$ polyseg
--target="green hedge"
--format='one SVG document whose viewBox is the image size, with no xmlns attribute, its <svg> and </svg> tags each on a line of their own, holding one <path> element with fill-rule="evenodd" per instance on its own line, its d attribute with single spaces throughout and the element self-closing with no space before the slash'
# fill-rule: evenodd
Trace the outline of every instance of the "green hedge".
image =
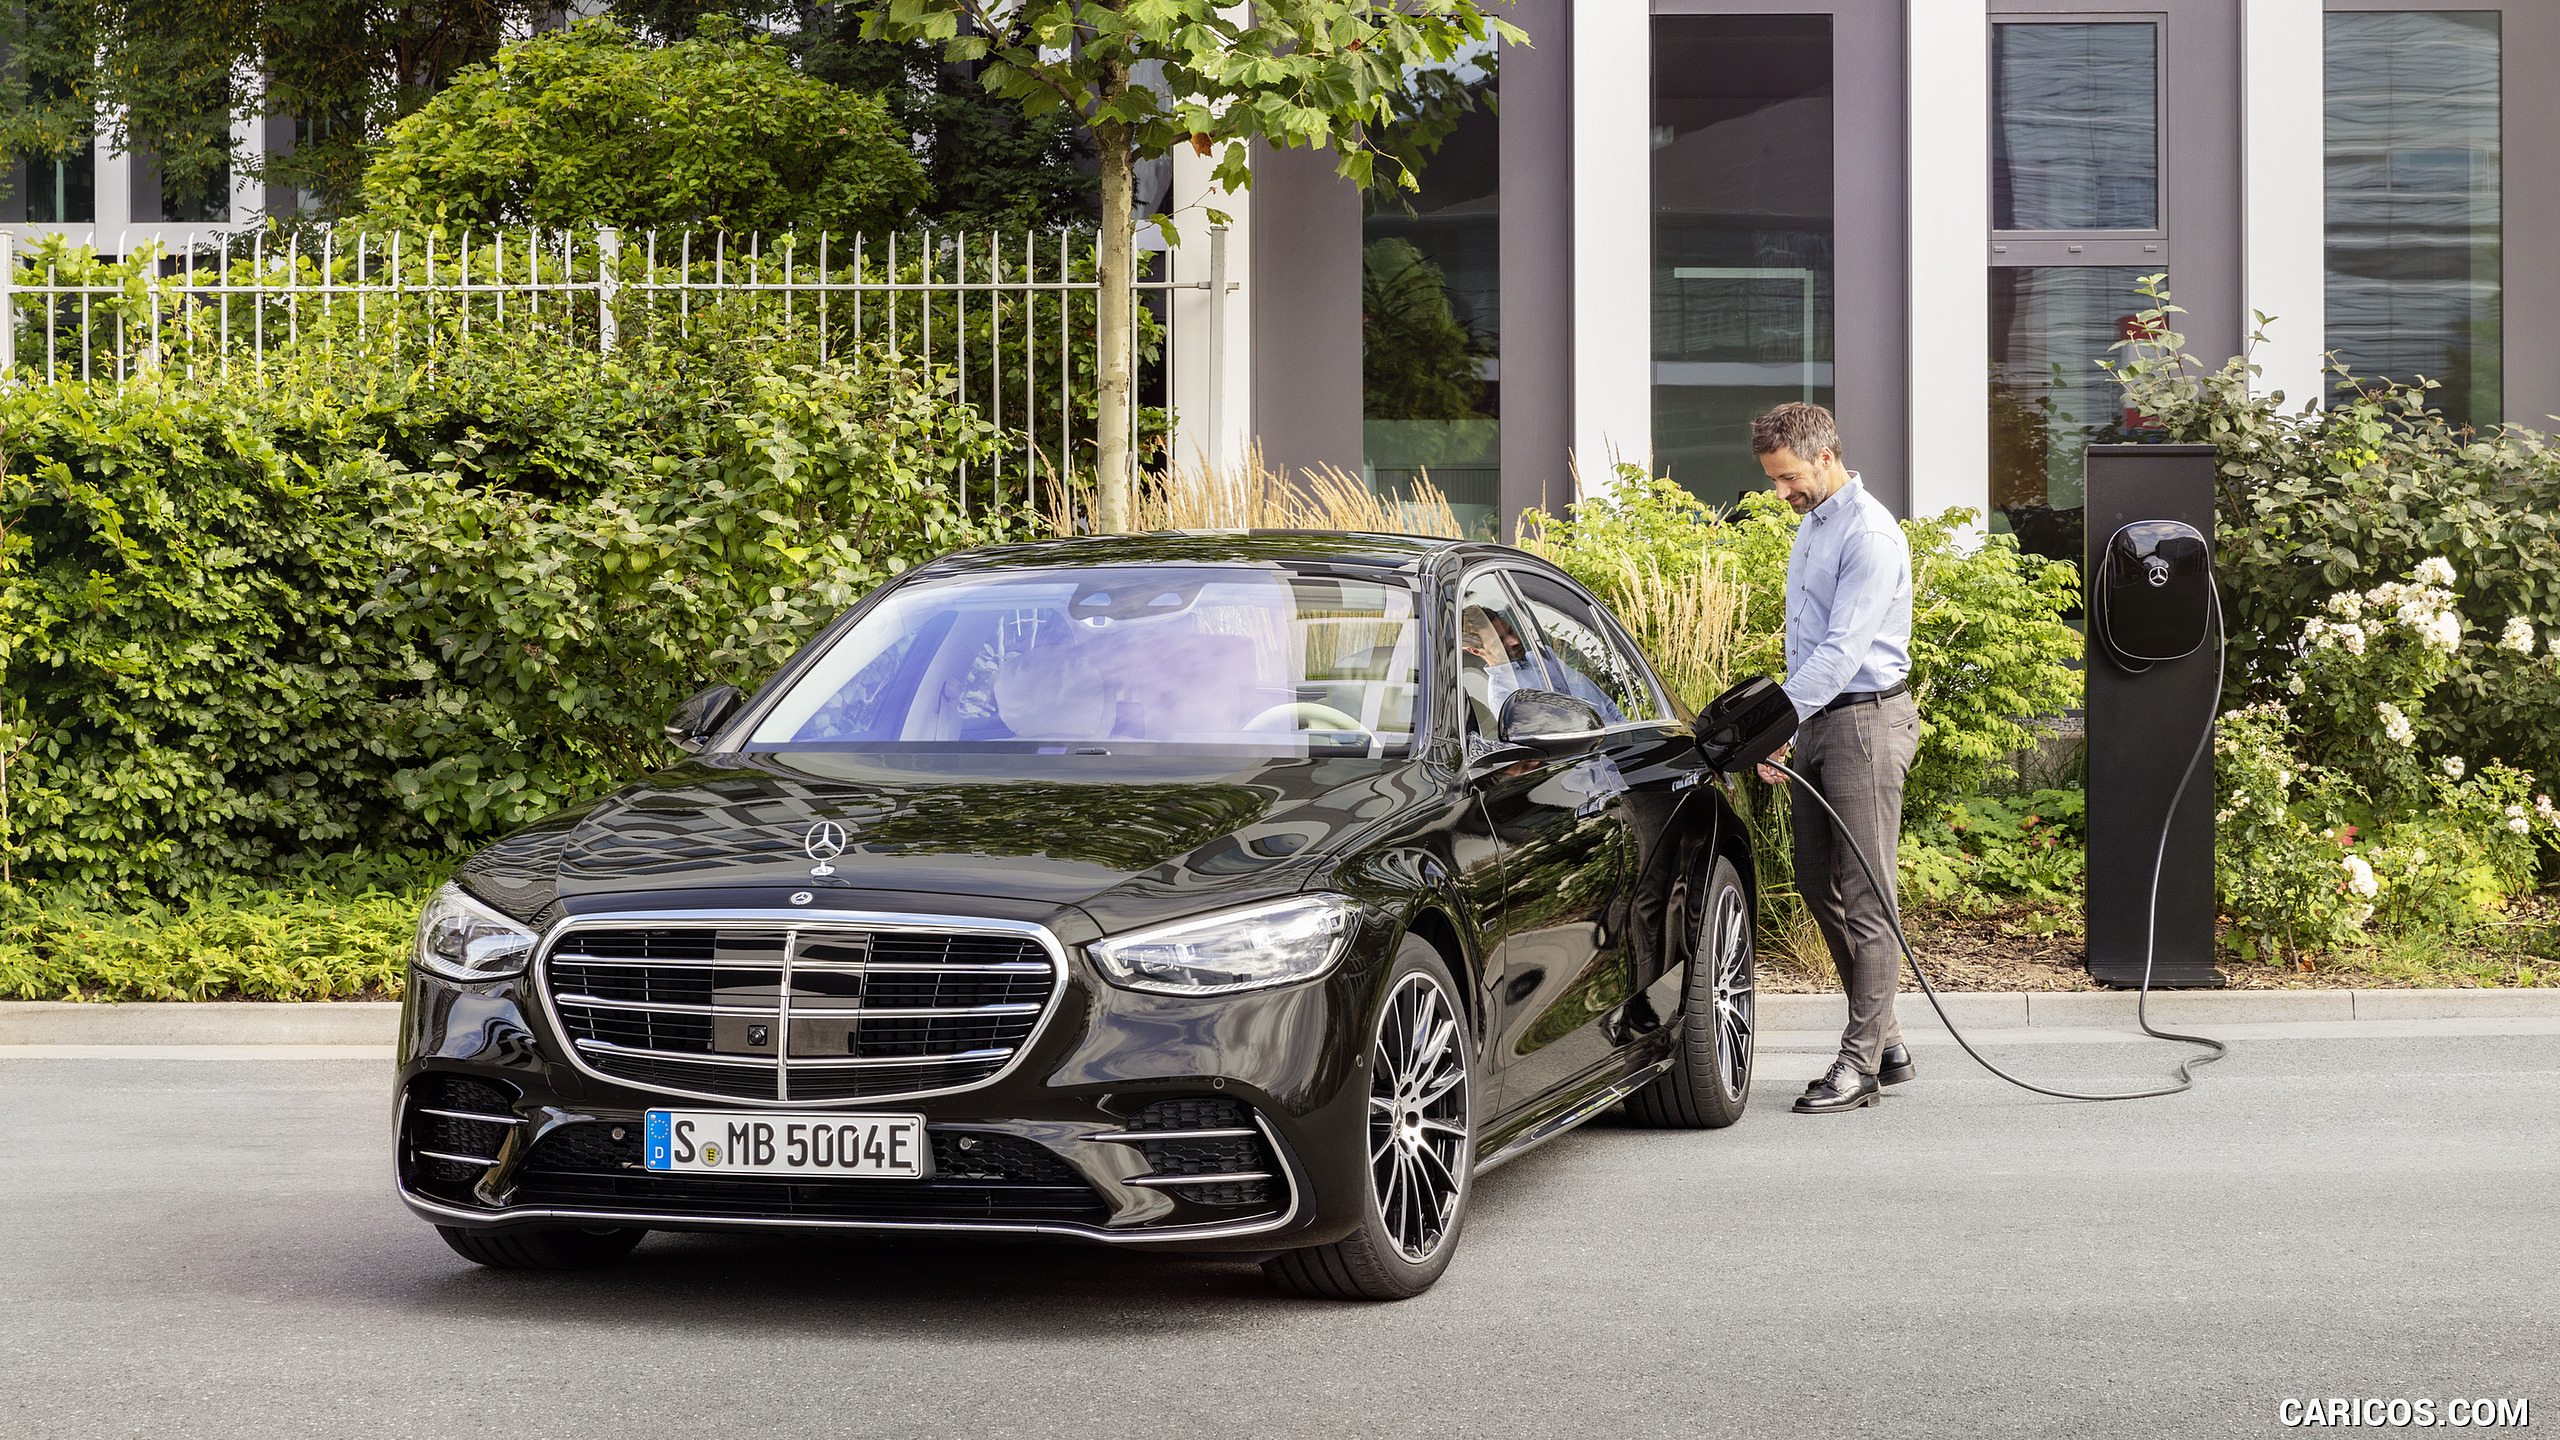
<svg viewBox="0 0 2560 1440">
<path fill-rule="evenodd" d="M 274 360 L 258 380 L 30 386 L 0 396 L 0 753 L 8 753 L 5 851 L 16 879 L 176 894 L 238 876 L 291 877 L 344 852 L 415 846 L 452 851 L 670 758 L 657 728 L 677 700 L 708 683 L 752 683 L 864 590 L 927 556 L 1009 533 L 1007 520 L 955 510 L 955 472 L 984 455 L 994 433 L 936 377 L 876 354 L 805 364 L 752 335 L 702 336 L 684 349 L 638 344 L 609 360 L 538 334 L 502 336 L 407 367 L 355 346 Z"/>
<path fill-rule="evenodd" d="M 369 890 L 353 894 L 269 891 L 206 894 L 182 909 L 133 898 L 93 905 L 58 894 L 43 904 L 15 894 L 0 894 L 0 999 L 187 1001 L 215 999 L 318 1000 L 362 996 L 400 997 L 404 990 L 407 946 L 426 892 Z"/>
</svg>

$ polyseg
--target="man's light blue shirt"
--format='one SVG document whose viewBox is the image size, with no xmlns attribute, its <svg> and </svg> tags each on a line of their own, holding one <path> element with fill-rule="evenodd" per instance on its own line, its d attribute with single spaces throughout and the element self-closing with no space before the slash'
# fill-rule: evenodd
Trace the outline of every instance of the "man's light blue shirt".
<svg viewBox="0 0 2560 1440">
<path fill-rule="evenodd" d="M 1885 690 L 1908 677 L 1913 585 L 1908 542 L 1890 512 L 1865 492 L 1859 475 L 1852 471 L 1839 490 L 1801 519 L 1788 566 L 1786 608 L 1786 656 L 1789 675 L 1783 686 L 1802 722 L 1843 693 Z"/>
</svg>

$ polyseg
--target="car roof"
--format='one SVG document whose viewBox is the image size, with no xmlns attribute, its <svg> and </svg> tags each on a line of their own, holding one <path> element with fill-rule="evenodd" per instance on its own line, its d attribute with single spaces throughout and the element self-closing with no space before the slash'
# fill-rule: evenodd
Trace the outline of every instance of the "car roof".
<svg viewBox="0 0 2560 1440">
<path fill-rule="evenodd" d="M 1188 530 L 1126 535 L 1080 536 L 975 548 L 940 557 L 919 569 L 936 573 L 992 567 L 1161 563 L 1215 563 L 1297 561 L 1363 564 L 1402 569 L 1453 549 L 1488 550 L 1505 548 L 1448 537 L 1359 532 L 1265 530 Z"/>
</svg>

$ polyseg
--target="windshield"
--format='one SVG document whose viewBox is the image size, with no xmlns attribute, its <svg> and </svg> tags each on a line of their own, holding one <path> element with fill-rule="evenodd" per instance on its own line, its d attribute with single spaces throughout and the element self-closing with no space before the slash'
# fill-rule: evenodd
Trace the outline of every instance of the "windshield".
<svg viewBox="0 0 2560 1440">
<path fill-rule="evenodd" d="M 1410 752 L 1418 713 L 1420 636 L 1411 589 L 1394 579 L 1346 578 L 1273 566 L 1139 565 L 997 572 L 912 583 L 882 600 L 794 682 L 748 740 L 752 750 L 979 750 L 1047 754 L 1216 753 L 1403 757 Z"/>
</svg>

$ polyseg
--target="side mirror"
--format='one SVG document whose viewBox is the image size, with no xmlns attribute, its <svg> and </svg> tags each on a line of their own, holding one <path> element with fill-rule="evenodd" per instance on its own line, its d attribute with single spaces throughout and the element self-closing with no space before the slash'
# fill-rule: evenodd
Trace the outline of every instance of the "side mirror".
<svg viewBox="0 0 2560 1440">
<path fill-rule="evenodd" d="M 666 722 L 664 732 L 669 740 L 685 753 L 698 753 L 742 702 L 744 695 L 736 686 L 722 685 L 706 689 L 679 705 Z"/>
<path fill-rule="evenodd" d="M 1598 746 L 1606 725 L 1596 708 L 1581 699 L 1555 691 L 1522 688 L 1511 693 L 1504 702 L 1499 721 L 1500 739 L 1504 745 L 1525 747 L 1551 759 L 1583 754 Z"/>
</svg>

